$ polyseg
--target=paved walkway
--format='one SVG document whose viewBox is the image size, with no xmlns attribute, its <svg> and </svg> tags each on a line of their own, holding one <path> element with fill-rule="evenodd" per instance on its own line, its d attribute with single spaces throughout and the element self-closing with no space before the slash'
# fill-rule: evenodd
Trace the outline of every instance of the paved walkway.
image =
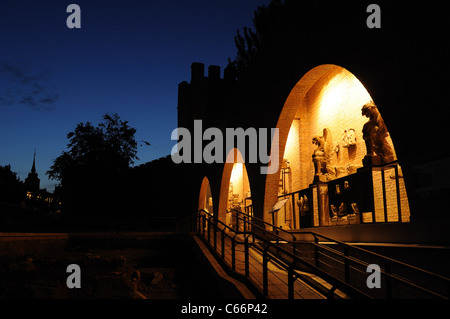
<svg viewBox="0 0 450 319">
<path fill-rule="evenodd" d="M 271 299 L 288 299 L 288 276 L 286 271 L 271 261 L 268 261 L 268 297 Z M 263 289 L 263 270 L 262 255 L 258 250 L 251 247 L 249 250 L 249 274 L 248 278 L 262 293 Z M 294 299 L 323 299 L 326 297 L 300 279 L 294 280 Z M 237 236 L 235 251 L 235 271 L 239 274 L 245 276 L 245 256 L 243 238 Z M 231 250 L 232 240 L 227 236 L 225 236 L 224 244 L 225 248 L 225 262 L 230 269 L 232 268 L 232 248 Z M 222 254 L 222 246 L 221 233 L 218 231 L 216 241 L 216 252 L 220 257 Z M 214 250 L 214 240 L 211 232 L 209 243 Z M 305 276 L 310 274 L 302 273 Z"/>
</svg>

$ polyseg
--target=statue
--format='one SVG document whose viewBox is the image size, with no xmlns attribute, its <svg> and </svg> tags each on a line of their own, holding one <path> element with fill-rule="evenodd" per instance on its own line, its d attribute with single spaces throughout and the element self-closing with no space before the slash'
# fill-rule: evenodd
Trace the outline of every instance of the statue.
<svg viewBox="0 0 450 319">
<path fill-rule="evenodd" d="M 314 151 L 312 157 L 315 169 L 314 182 L 322 181 L 324 182 L 333 179 L 335 174 L 335 170 L 331 163 L 331 155 L 334 154 L 332 139 L 331 134 L 329 129 L 325 128 L 323 131 L 323 136 L 316 136 L 312 138 L 312 143 L 318 147 Z"/>
<path fill-rule="evenodd" d="M 364 165 L 379 164 L 388 163 L 394 161 L 394 155 L 393 150 L 386 139 L 389 134 L 386 126 L 376 106 L 373 102 L 371 102 L 364 105 L 362 109 L 362 115 L 368 117 L 369 121 L 364 124 L 362 131 L 366 146 L 367 154 L 363 161 Z"/>
<path fill-rule="evenodd" d="M 297 204 L 299 208 L 300 216 L 305 216 L 307 212 L 308 212 L 310 208 L 309 207 L 309 202 L 307 197 L 305 194 L 303 197 L 299 195 L 299 200 L 297 200 Z"/>
<path fill-rule="evenodd" d="M 343 146 L 344 148 L 348 148 L 354 146 L 356 146 L 356 134 L 354 129 L 352 128 L 348 130 L 344 130 L 343 137 L 342 136 Z"/>
</svg>

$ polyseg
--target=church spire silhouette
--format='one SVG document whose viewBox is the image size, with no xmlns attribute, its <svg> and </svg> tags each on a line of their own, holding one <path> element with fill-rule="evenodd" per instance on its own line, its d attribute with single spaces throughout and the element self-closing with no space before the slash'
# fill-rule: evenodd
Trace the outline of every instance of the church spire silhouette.
<svg viewBox="0 0 450 319">
<path fill-rule="evenodd" d="M 35 161 L 36 153 L 36 149 L 35 149 L 33 158 L 33 162 L 32 166 L 31 173 L 36 174 Z"/>
<path fill-rule="evenodd" d="M 36 166 L 35 162 L 36 156 L 36 149 L 35 149 L 33 157 L 33 162 L 31 170 L 28 176 L 25 180 L 25 185 L 27 189 L 26 190 L 35 194 L 39 193 L 40 187 L 40 180 L 36 171 Z"/>
</svg>

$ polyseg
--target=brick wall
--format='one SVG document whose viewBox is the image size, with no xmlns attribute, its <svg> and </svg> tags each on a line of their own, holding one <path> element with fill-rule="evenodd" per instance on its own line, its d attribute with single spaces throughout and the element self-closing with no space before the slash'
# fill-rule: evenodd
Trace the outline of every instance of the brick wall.
<svg viewBox="0 0 450 319">
<path fill-rule="evenodd" d="M 331 143 L 338 151 L 332 155 L 332 165 L 336 167 L 337 172 L 336 177 L 341 177 L 356 172 L 356 168 L 361 167 L 366 151 L 365 143 L 362 137 L 362 127 L 369 119 L 361 115 L 361 109 L 364 104 L 370 102 L 372 98 L 359 80 L 350 72 L 340 67 L 336 67 L 327 71 L 312 85 L 303 98 L 296 101 L 296 113 L 291 122 L 287 136 L 280 133 L 280 144 L 285 145 L 284 152 L 282 159 L 286 159 L 290 166 L 290 172 L 286 177 L 285 193 L 294 192 L 309 187 L 313 180 L 314 174 L 314 165 L 312 161 L 312 155 L 316 146 L 312 144 L 313 136 L 323 136 L 323 129 L 328 128 L 331 134 L 327 142 Z M 393 222 L 398 221 L 398 214 L 396 190 L 396 180 L 390 176 L 395 176 L 393 168 L 386 171 L 385 181 L 386 189 L 387 222 Z M 374 194 L 376 222 L 385 222 L 384 212 L 381 172 L 374 172 Z M 403 177 L 399 182 L 401 200 L 402 222 L 409 221 L 409 207 Z M 343 139 L 344 131 L 354 130 L 356 137 L 356 145 L 345 148 Z M 291 218 L 290 213 L 292 209 L 289 202 L 277 217 L 278 225 L 284 225 L 284 214 Z M 288 119 L 279 119 L 279 125 L 289 125 Z M 318 211 L 314 211 L 314 218 L 318 219 Z M 389 135 L 388 142 L 394 147 Z M 289 104 L 284 107 L 292 108 L 293 104 Z M 348 166 L 352 167 L 353 171 L 349 171 Z M 270 192 L 274 190 L 265 189 Z M 314 224 L 318 225 L 318 220 Z"/>
<path fill-rule="evenodd" d="M 397 187 L 395 177 L 395 168 L 390 168 L 384 170 L 384 176 L 386 200 L 386 209 L 387 221 L 385 214 L 385 208 L 383 196 L 382 173 L 381 171 L 373 171 L 374 198 L 375 214 L 375 222 L 399 222 L 397 194 Z M 399 178 L 399 184 L 400 200 L 401 216 L 402 222 L 410 222 L 410 213 L 404 180 L 403 178 Z"/>
<path fill-rule="evenodd" d="M 279 162 L 283 164 L 283 159 L 288 159 L 291 173 L 286 176 L 285 192 L 292 192 L 307 188 L 312 183 L 314 174 L 314 165 L 312 161 L 312 155 L 316 146 L 312 144 L 312 138 L 317 135 L 322 136 L 324 127 L 330 130 L 332 146 L 339 146 L 338 151 L 333 157 L 333 165 L 339 168 L 339 177 L 348 173 L 347 168 L 350 164 L 354 168 L 362 166 L 362 160 L 366 152 L 365 144 L 362 138 L 362 127 L 369 120 L 361 115 L 361 107 L 372 99 L 368 92 L 357 78 L 353 74 L 341 67 L 334 65 L 321 65 L 306 73 L 292 90 L 285 102 L 278 119 L 277 126 L 280 130 L 280 151 Z M 229 198 L 230 182 L 233 164 L 227 163 L 221 166 L 220 172 L 213 173 L 222 182 L 214 181 L 213 198 L 218 201 L 214 203 L 221 219 L 225 218 Z M 276 202 L 279 194 L 279 182 L 280 172 L 272 176 L 268 175 L 266 179 L 264 197 L 258 192 L 253 193 L 254 201 L 260 201 L 264 203 L 264 218 L 271 221 L 271 216 L 266 215 Z M 396 188 L 395 180 L 386 178 L 388 222 L 396 221 L 397 200 L 394 195 Z M 375 172 L 374 176 L 376 221 L 381 222 L 385 220 L 380 178 Z M 247 169 L 244 168 L 242 181 L 233 183 L 234 193 L 238 193 L 241 200 L 245 198 L 250 189 L 250 185 L 247 175 Z M 409 208 L 403 179 L 400 179 L 400 185 L 402 216 L 402 221 L 409 221 Z M 290 200 L 283 210 L 277 214 L 277 224 L 285 227 L 285 219 L 293 221 L 292 204 Z M 349 148 L 343 147 L 344 143 L 342 139 L 344 131 L 354 129 L 356 136 L 356 145 Z M 316 211 L 314 217 L 314 224 L 319 226 L 319 217 Z M 208 119 L 204 118 L 204 129 L 212 125 Z M 227 120 L 227 127 L 237 126 L 231 121 Z M 389 136 L 388 141 L 393 145 Z M 256 122 L 251 126 L 257 126 Z M 199 200 L 204 202 L 205 198 Z"/>
</svg>

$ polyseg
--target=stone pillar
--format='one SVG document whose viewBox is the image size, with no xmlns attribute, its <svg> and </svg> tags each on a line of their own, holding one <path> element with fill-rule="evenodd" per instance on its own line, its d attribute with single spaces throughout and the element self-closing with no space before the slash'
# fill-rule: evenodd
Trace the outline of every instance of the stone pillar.
<svg viewBox="0 0 450 319">
<path fill-rule="evenodd" d="M 318 226 L 329 226 L 330 222 L 329 208 L 328 185 L 328 183 L 324 182 L 316 182 L 318 183 L 311 184 L 310 187 L 312 189 L 313 197 L 313 225 L 317 227 Z"/>
<path fill-rule="evenodd" d="M 328 184 L 326 183 L 317 183 L 319 210 L 319 226 L 329 226 L 330 215 L 329 214 L 329 205 L 328 188 Z"/>
</svg>

